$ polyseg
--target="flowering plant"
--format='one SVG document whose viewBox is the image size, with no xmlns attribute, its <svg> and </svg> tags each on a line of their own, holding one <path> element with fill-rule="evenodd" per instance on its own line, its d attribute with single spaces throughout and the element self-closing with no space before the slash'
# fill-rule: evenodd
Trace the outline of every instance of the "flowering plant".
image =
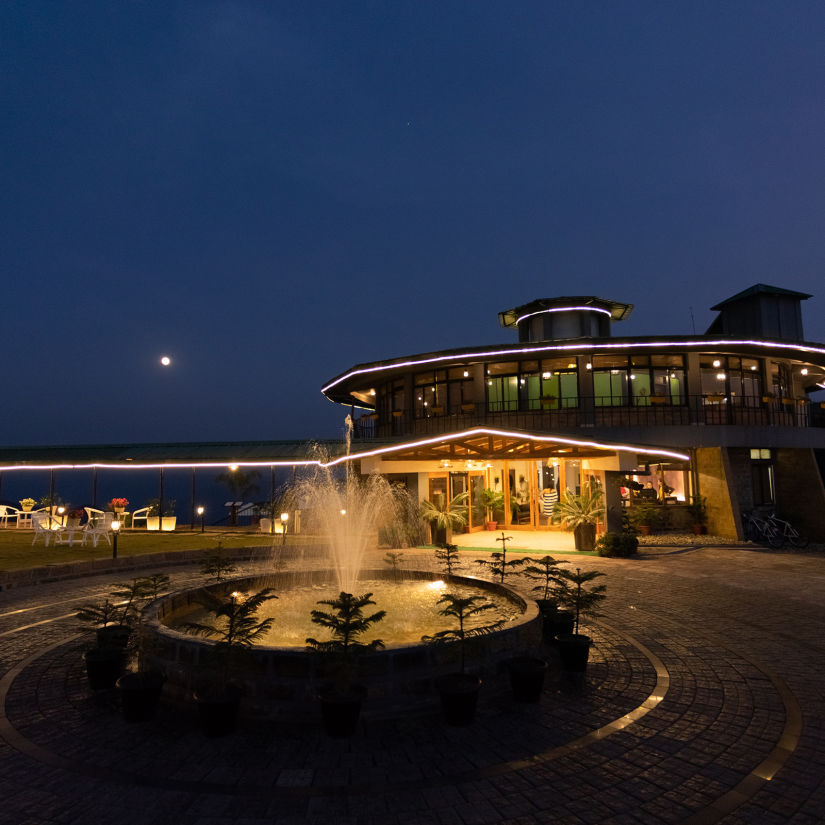
<svg viewBox="0 0 825 825">
<path fill-rule="evenodd" d="M 85 510 L 81 508 L 73 508 L 68 511 L 67 516 L 70 518 L 80 520 L 85 514 Z"/>
<path fill-rule="evenodd" d="M 124 498 L 113 498 L 109 504 L 109 508 L 114 510 L 116 508 L 123 508 L 128 507 L 129 503 L 128 499 Z"/>
<path fill-rule="evenodd" d="M 28 508 L 32 508 L 37 502 L 32 498 L 28 497 L 20 501 L 21 507 Z"/>
</svg>

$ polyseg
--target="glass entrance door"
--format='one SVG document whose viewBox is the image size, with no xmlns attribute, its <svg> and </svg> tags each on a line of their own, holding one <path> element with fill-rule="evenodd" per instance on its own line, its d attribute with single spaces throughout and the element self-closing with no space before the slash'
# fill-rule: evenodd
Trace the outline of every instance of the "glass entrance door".
<svg viewBox="0 0 825 825">
<path fill-rule="evenodd" d="M 469 518 L 468 529 L 470 532 L 480 530 L 484 528 L 485 518 L 485 508 L 483 502 L 482 493 L 485 486 L 485 474 L 482 472 L 471 472 L 469 475 L 469 491 L 470 495 L 469 504 Z"/>
<path fill-rule="evenodd" d="M 468 483 L 468 473 L 450 473 L 450 498 L 451 502 L 455 500 L 457 496 L 460 496 L 469 492 Z M 454 533 L 460 533 L 469 532 L 469 515 L 464 527 L 456 525 L 452 528 Z M 466 500 L 464 506 L 468 506 Z"/>
</svg>

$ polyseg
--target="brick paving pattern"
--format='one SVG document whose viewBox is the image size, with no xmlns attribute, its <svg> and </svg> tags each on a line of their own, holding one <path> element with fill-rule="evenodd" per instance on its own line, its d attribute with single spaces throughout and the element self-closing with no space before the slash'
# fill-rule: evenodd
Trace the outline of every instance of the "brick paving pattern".
<svg viewBox="0 0 825 825">
<path fill-rule="evenodd" d="M 564 823 L 609 825 L 825 823 L 825 745 L 823 741 L 825 557 L 815 553 L 793 555 L 734 547 L 644 548 L 635 560 L 575 559 L 578 565 L 607 572 L 608 598 L 601 619 L 588 627 L 596 642 L 586 680 L 578 684 L 562 676 L 552 647 L 543 650 L 552 668 L 539 706 L 517 705 L 510 700 L 501 675 L 486 673 L 478 714 L 472 728 L 448 728 L 435 707 L 405 718 L 364 718 L 352 740 L 328 740 L 316 714 L 270 719 L 245 717 L 234 735 L 213 741 L 199 733 L 191 705 L 165 701 L 152 721 L 127 725 L 120 716 L 115 695 L 88 690 L 73 607 L 103 594 L 122 576 L 98 576 L 0 592 L 0 694 L 5 698 L 0 730 L 0 823 L 167 823 L 186 825 L 333 823 L 339 825 L 457 825 Z M 193 566 L 164 569 L 179 588 L 201 580 Z M 405 551 L 405 567 L 431 567 L 431 557 Z M 261 568 L 248 562 L 241 573 Z"/>
</svg>

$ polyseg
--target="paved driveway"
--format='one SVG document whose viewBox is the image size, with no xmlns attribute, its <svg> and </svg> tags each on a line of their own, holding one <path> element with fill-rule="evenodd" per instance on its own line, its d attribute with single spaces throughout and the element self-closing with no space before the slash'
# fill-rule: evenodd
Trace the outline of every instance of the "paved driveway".
<svg viewBox="0 0 825 825">
<path fill-rule="evenodd" d="M 102 576 L 0 593 L 0 700 L 0 823 L 211 823 L 319 823 L 370 825 L 506 823 L 639 823 L 812 824 L 825 822 L 825 743 L 823 739 L 825 558 L 819 554 L 792 555 L 744 548 L 645 548 L 636 560 L 573 558 L 574 563 L 606 572 L 609 598 L 602 618 L 590 628 L 596 642 L 586 683 L 572 684 L 554 668 L 539 706 L 514 706 L 493 673 L 487 674 L 478 716 L 471 729 L 445 728 L 436 709 L 402 719 L 365 718 L 353 740 L 327 740 L 314 719 L 247 720 L 228 740 L 206 740 L 197 732 L 189 707 L 164 704 L 155 720 L 137 726 L 122 722 L 112 696 L 91 694 L 86 687 L 72 607 L 104 592 L 115 578 Z M 200 579 L 193 567 L 172 568 L 176 587 Z M 430 566 L 430 557 L 404 551 L 405 566 Z M 554 666 L 555 651 L 543 651 Z"/>
</svg>

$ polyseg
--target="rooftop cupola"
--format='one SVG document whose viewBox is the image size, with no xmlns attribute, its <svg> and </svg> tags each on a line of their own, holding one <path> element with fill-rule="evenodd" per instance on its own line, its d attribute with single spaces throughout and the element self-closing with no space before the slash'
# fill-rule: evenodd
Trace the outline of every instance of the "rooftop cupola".
<svg viewBox="0 0 825 825">
<path fill-rule="evenodd" d="M 601 338 L 611 336 L 610 323 L 628 318 L 634 306 L 592 296 L 571 296 L 535 300 L 527 304 L 498 313 L 499 322 L 502 327 L 517 327 L 520 342 L 533 342 L 579 338 Z"/>
<path fill-rule="evenodd" d="M 708 329 L 706 333 L 772 340 L 804 341 L 801 311 L 801 301 L 810 298 L 808 294 L 762 284 L 757 284 L 711 307 L 720 313 Z"/>
</svg>

